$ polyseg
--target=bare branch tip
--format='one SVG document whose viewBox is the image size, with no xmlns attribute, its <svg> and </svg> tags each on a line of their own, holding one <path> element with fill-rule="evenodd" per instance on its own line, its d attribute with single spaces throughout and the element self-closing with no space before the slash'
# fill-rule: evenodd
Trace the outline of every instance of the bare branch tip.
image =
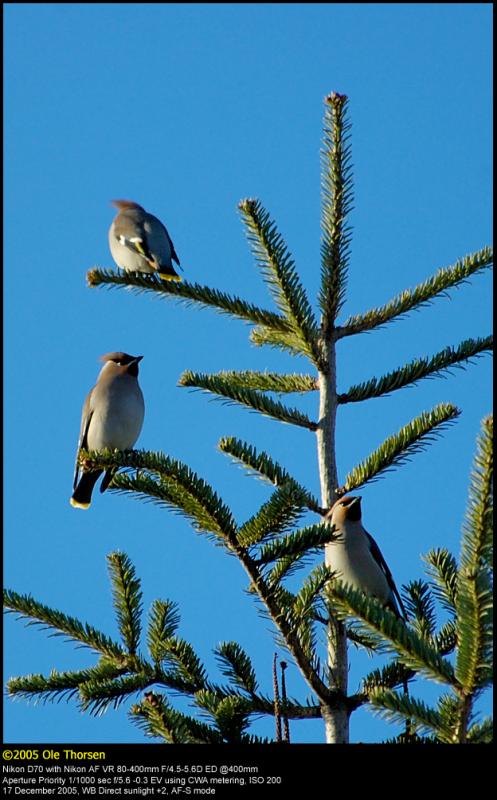
<svg viewBox="0 0 497 800">
<path fill-rule="evenodd" d="M 94 267 L 89 270 L 86 274 L 86 278 L 87 284 L 90 288 L 95 288 L 98 284 L 97 276 L 98 268 Z"/>
<path fill-rule="evenodd" d="M 341 94 L 337 92 L 332 92 L 325 97 L 325 101 L 327 104 L 340 107 L 344 105 L 348 98 L 345 94 Z"/>
<path fill-rule="evenodd" d="M 256 198 L 244 198 L 238 202 L 238 206 L 239 210 L 247 213 L 249 212 L 253 212 L 256 207 L 258 202 Z"/>
</svg>

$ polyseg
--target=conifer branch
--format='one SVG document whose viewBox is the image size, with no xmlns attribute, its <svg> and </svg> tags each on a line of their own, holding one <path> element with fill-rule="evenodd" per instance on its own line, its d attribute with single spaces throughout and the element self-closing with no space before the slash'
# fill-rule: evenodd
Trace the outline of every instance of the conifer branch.
<svg viewBox="0 0 497 800">
<path fill-rule="evenodd" d="M 137 477 L 133 478 L 126 474 L 119 474 L 114 477 L 112 485 L 115 489 L 139 492 L 144 496 L 178 508 L 191 515 L 201 529 L 218 533 L 228 541 L 230 549 L 234 550 L 249 576 L 253 587 L 266 607 L 269 614 L 285 640 L 288 647 L 307 682 L 321 700 L 332 706 L 336 699 L 336 694 L 325 685 L 309 660 L 295 632 L 291 629 L 275 588 L 268 585 L 260 573 L 255 562 L 236 541 L 237 528 L 225 507 L 219 507 L 219 500 L 209 487 L 183 465 L 162 455 L 140 451 L 123 452 L 95 451 L 81 455 L 88 463 L 92 461 L 92 468 L 113 466 L 139 470 Z M 210 514 L 205 514 L 205 501 L 202 505 L 195 497 L 200 490 L 205 491 L 210 506 L 217 501 Z M 149 470 L 165 477 L 158 483 L 142 475 L 142 470 Z M 194 494 L 192 507 L 188 506 L 181 492 L 185 492 L 190 483 L 189 493 Z M 179 677 L 188 685 L 188 671 L 177 665 Z M 169 659 L 171 654 L 169 643 L 164 658 Z M 174 494 L 174 488 L 178 488 L 178 494 Z M 204 518 L 200 515 L 204 508 Z"/>
<path fill-rule="evenodd" d="M 78 671 L 62 671 L 52 670 L 47 677 L 41 674 L 33 674 L 9 679 L 6 686 L 8 694 L 28 700 L 35 699 L 35 701 L 50 702 L 68 700 L 78 695 L 80 684 L 97 680 L 114 679 L 126 672 L 128 668 L 116 664 L 110 660 L 102 659 L 96 666 Z"/>
<path fill-rule="evenodd" d="M 437 711 L 441 714 L 447 730 L 451 732 L 449 742 L 453 744 L 462 743 L 464 740 L 460 738 L 459 733 L 460 729 L 461 711 L 465 708 L 464 714 L 467 727 L 471 724 L 473 717 L 469 704 L 465 709 L 466 701 L 461 702 L 461 698 L 452 693 L 444 693 L 437 699 Z"/>
<path fill-rule="evenodd" d="M 147 672 L 123 676 L 112 680 L 98 680 L 85 682 L 79 685 L 79 693 L 81 700 L 81 708 L 93 715 L 99 715 L 105 712 L 109 707 L 118 708 L 130 695 L 147 688 L 154 683 L 154 676 Z"/>
<path fill-rule="evenodd" d="M 318 390 L 318 379 L 311 375 L 295 374 L 282 374 L 270 372 L 248 371 L 223 371 L 208 377 L 217 378 L 229 385 L 239 387 L 243 389 L 256 390 L 262 392 L 287 393 L 305 393 Z"/>
<path fill-rule="evenodd" d="M 428 706 L 423 702 L 403 693 L 399 693 L 388 689 L 378 689 L 371 692 L 369 696 L 369 702 L 383 719 L 398 723 L 404 723 L 406 719 L 411 719 L 422 732 L 434 733 L 440 739 L 445 742 L 450 742 L 451 732 L 447 728 L 443 715 Z"/>
<path fill-rule="evenodd" d="M 78 694 L 79 684 L 84 678 L 84 671 L 61 673 L 53 670 L 47 677 L 41 674 L 31 674 L 24 676 L 10 678 L 6 683 L 6 692 L 8 696 L 21 698 L 29 702 L 33 699 L 37 702 L 49 702 L 65 700 L 69 700 Z"/>
<path fill-rule="evenodd" d="M 275 486 L 281 486 L 290 480 L 302 493 L 305 497 L 307 507 L 311 510 L 322 515 L 327 512 L 321 508 L 316 498 L 296 481 L 291 475 L 264 451 L 258 453 L 254 447 L 234 437 L 225 437 L 219 441 L 219 449 L 230 456 L 252 473 Z"/>
<path fill-rule="evenodd" d="M 436 736 L 432 735 L 426 736 L 422 736 L 415 732 L 411 732 L 407 734 L 405 731 L 394 737 L 390 737 L 381 741 L 380 744 L 393 745 L 403 745 L 407 744 L 426 745 L 438 744 L 440 743 Z"/>
<path fill-rule="evenodd" d="M 246 199 L 240 202 L 239 206 L 247 231 L 247 235 L 256 261 L 281 313 L 288 322 L 291 330 L 301 342 L 302 349 L 318 367 L 321 362 L 321 353 L 318 340 L 318 330 L 316 321 L 305 291 L 296 271 L 294 263 L 283 240 L 270 216 L 259 201 L 252 199 Z"/>
<path fill-rule="evenodd" d="M 133 492 L 145 498 L 171 507 L 186 515 L 198 530 L 209 532 L 228 543 L 236 540 L 237 528 L 231 511 L 207 482 L 199 477 L 186 465 L 159 452 L 155 453 L 142 450 L 128 451 L 88 451 L 80 450 L 80 457 L 90 469 L 112 467 L 136 471 L 134 478 L 130 474 L 120 473 L 115 475 L 111 484 L 112 490 Z M 146 472 L 160 476 L 159 483 L 147 476 Z"/>
<path fill-rule="evenodd" d="M 244 740 L 244 733 L 249 723 L 250 705 L 244 697 L 233 695 L 221 698 L 214 692 L 203 690 L 196 694 L 195 698 L 196 704 L 210 716 L 222 737 L 222 741 L 227 744 L 241 744 Z"/>
<path fill-rule="evenodd" d="M 167 641 L 167 645 L 164 651 L 163 660 L 173 665 L 181 679 L 185 682 L 185 686 L 189 686 L 189 692 L 197 692 L 208 687 L 206 671 L 204 666 L 192 647 L 186 640 L 176 637 L 172 637 Z"/>
<path fill-rule="evenodd" d="M 122 647 L 94 628 L 56 610 L 42 604 L 29 595 L 22 595 L 10 590 L 4 590 L 4 607 L 10 612 L 15 613 L 28 620 L 27 624 L 41 625 L 44 629 L 52 629 L 52 635 L 62 635 L 77 642 L 118 663 L 125 664 L 128 656 Z"/>
<path fill-rule="evenodd" d="M 265 545 L 261 549 L 256 559 L 258 564 L 267 564 L 280 559 L 288 558 L 292 559 L 321 550 L 323 546 L 333 540 L 334 536 L 330 527 L 322 524 L 317 524 L 303 528 Z"/>
<path fill-rule="evenodd" d="M 265 504 L 245 524 L 240 527 L 238 535 L 238 542 L 243 548 L 265 541 L 269 538 L 283 533 L 293 526 L 305 509 L 305 498 L 294 484 L 287 482 L 276 490 Z"/>
<path fill-rule="evenodd" d="M 222 673 L 237 689 L 241 689 L 251 695 L 257 692 L 258 685 L 254 668 L 249 657 L 237 642 L 221 642 L 215 650 L 215 654 L 219 664 Z"/>
<path fill-rule="evenodd" d="M 491 572 L 489 568 L 492 545 L 493 485 L 493 419 L 490 414 L 483 422 L 470 484 L 469 501 L 463 533 L 456 601 L 458 650 L 456 664 L 456 676 L 466 695 L 470 695 L 480 688 L 486 686 L 491 678 L 492 638 L 492 587 Z"/>
<path fill-rule="evenodd" d="M 237 554 L 249 577 L 254 591 L 256 591 L 266 610 L 283 638 L 285 645 L 294 658 L 297 665 L 306 681 L 321 702 L 332 707 L 337 701 L 339 694 L 328 688 L 321 678 L 301 641 L 298 633 L 295 629 L 294 621 L 289 620 L 287 611 L 289 593 L 274 585 L 269 585 L 258 569 L 256 562 L 250 557 L 245 550 Z"/>
<path fill-rule="evenodd" d="M 155 600 L 152 604 L 149 614 L 149 621 L 147 635 L 147 643 L 150 654 L 155 664 L 159 664 L 167 651 L 168 640 L 176 634 L 180 619 L 179 611 L 176 603 L 169 601 Z"/>
<path fill-rule="evenodd" d="M 446 294 L 447 290 L 468 281 L 469 277 L 491 266 L 493 262 L 493 251 L 491 247 L 486 247 L 457 261 L 453 266 L 440 269 L 431 277 L 414 288 L 405 290 L 382 307 L 375 308 L 363 314 L 349 317 L 337 331 L 338 338 L 355 334 L 375 329 L 412 310 L 428 304 L 438 296 Z"/>
<path fill-rule="evenodd" d="M 398 658 L 405 666 L 430 678 L 437 682 L 445 683 L 452 686 L 455 682 L 454 671 L 451 663 L 440 655 L 434 646 L 405 625 L 392 611 L 383 607 L 376 599 L 336 580 L 333 584 L 331 591 L 334 604 L 338 606 L 340 615 L 346 617 L 352 615 L 363 623 L 362 627 L 381 635 L 385 641 L 385 650 L 396 653 Z"/>
<path fill-rule="evenodd" d="M 365 649 L 369 655 L 378 654 L 385 652 L 385 647 L 384 640 L 378 634 L 366 629 L 354 620 L 348 620 L 346 627 L 346 632 L 347 638 L 355 647 Z M 326 619 L 321 621 L 325 623 Z"/>
<path fill-rule="evenodd" d="M 49 676 L 33 675 L 10 679 L 8 689 L 12 695 L 44 701 L 51 701 L 79 697 L 81 708 L 95 714 L 101 713 L 109 706 L 117 707 L 131 694 L 145 689 L 156 683 L 181 693 L 192 696 L 200 691 L 211 691 L 205 675 L 205 670 L 189 644 L 173 636 L 179 621 L 176 605 L 168 601 L 155 601 L 150 612 L 149 645 L 156 663 L 155 668 L 136 657 L 124 661 L 104 658 L 94 667 L 76 672 L 51 672 Z M 248 657 L 236 643 L 232 642 L 219 646 L 217 654 L 224 659 L 225 675 L 231 674 L 235 685 L 251 694 L 249 703 L 245 700 L 247 714 L 271 713 L 270 701 L 256 695 L 257 681 Z M 292 700 L 288 700 L 288 715 L 292 718 L 318 718 L 319 706 L 303 706 Z M 174 666 L 173 671 L 166 671 L 158 666 L 158 661 L 164 661 Z M 215 689 L 220 698 L 233 698 L 233 693 Z M 149 692 L 146 697 L 153 698 L 153 693 Z M 223 714 L 227 713 L 227 707 L 223 708 Z M 122 558 L 117 566 L 122 567 Z"/>
<path fill-rule="evenodd" d="M 107 558 L 112 585 L 112 590 L 117 620 L 123 641 L 130 654 L 134 655 L 139 647 L 141 630 L 142 594 L 140 587 L 140 582 L 136 577 L 136 571 L 128 556 L 122 553 L 116 552 L 110 554 Z"/>
<path fill-rule="evenodd" d="M 265 714 L 270 716 L 274 715 L 274 698 L 249 690 L 251 677 L 244 676 L 242 680 L 247 680 L 247 687 L 243 688 L 234 681 L 232 686 L 222 686 L 209 682 L 208 687 L 208 692 L 220 699 L 228 697 L 237 697 L 243 700 L 248 714 L 258 716 Z M 304 704 L 291 697 L 287 697 L 287 707 L 289 719 L 314 719 L 321 717 L 320 707 L 310 698 Z M 225 668 L 227 677 L 230 669 L 227 663 L 222 663 L 217 657 L 217 648 L 215 654 L 222 672 Z M 241 653 L 245 653 L 236 642 L 229 642 L 228 644 Z M 250 669 L 250 665 L 247 661 L 246 669 Z M 231 653 L 229 658 L 235 657 Z M 220 647 L 224 648 L 224 642 Z"/>
<path fill-rule="evenodd" d="M 436 598 L 449 613 L 454 614 L 456 606 L 458 572 L 458 568 L 456 560 L 452 554 L 445 548 L 439 548 L 429 551 L 423 559 L 427 565 L 427 570 L 428 574 L 431 579 L 432 592 Z"/>
<path fill-rule="evenodd" d="M 191 696 L 197 691 L 197 684 L 188 679 L 175 667 L 168 669 L 161 666 L 156 666 L 155 671 L 155 683 L 168 689 L 176 693 Z M 162 662 L 171 663 L 171 659 L 168 659 L 167 653 L 163 653 Z"/>
<path fill-rule="evenodd" d="M 477 568 L 490 565 L 492 561 L 493 540 L 492 536 L 493 530 L 493 415 L 491 414 L 483 419 L 480 433 L 477 443 L 477 449 L 472 472 L 469 493 L 469 500 L 463 530 L 463 547 L 460 561 L 461 569 Z"/>
<path fill-rule="evenodd" d="M 333 575 L 325 564 L 318 564 L 311 572 L 304 582 L 299 592 L 293 597 L 293 601 L 286 611 L 287 619 L 291 629 L 296 635 L 304 653 L 309 661 L 313 666 L 315 672 L 319 674 L 320 664 L 316 652 L 315 620 L 316 614 L 324 605 L 323 592 Z"/>
<path fill-rule="evenodd" d="M 480 723 L 473 725 L 468 732 L 467 741 L 472 744 L 493 744 L 493 720 L 490 718 L 486 718 Z"/>
<path fill-rule="evenodd" d="M 339 490 L 340 495 L 349 492 L 368 482 L 376 480 L 385 473 L 409 461 L 412 456 L 422 451 L 439 436 L 442 430 L 460 415 L 460 410 L 448 403 L 441 403 L 429 412 L 424 412 L 401 429 L 395 434 L 389 437 L 363 462 L 356 467 L 347 475 L 344 486 Z"/>
<path fill-rule="evenodd" d="M 276 565 L 267 573 L 266 578 L 269 586 L 276 585 L 280 585 L 282 580 L 292 574 L 300 568 L 304 567 L 308 560 L 307 556 L 311 555 L 312 551 L 303 552 L 285 556 L 277 560 Z"/>
<path fill-rule="evenodd" d="M 368 696 L 375 691 L 386 689 L 392 689 L 398 686 L 403 687 L 407 681 L 415 677 L 415 672 L 407 668 L 396 659 L 382 668 L 374 670 L 364 677 L 361 684 L 361 692 Z"/>
<path fill-rule="evenodd" d="M 285 709 L 285 711 L 289 719 L 317 719 L 321 717 L 321 709 L 319 705 L 309 701 L 304 705 L 288 697 Z M 250 705 L 251 713 L 256 715 L 263 714 L 270 716 L 274 715 L 274 699 L 258 694 L 251 694 L 250 701 Z"/>
<path fill-rule="evenodd" d="M 177 711 L 172 708 L 162 695 L 151 692 L 146 694 L 142 702 L 132 707 L 130 714 L 131 720 L 141 728 L 148 737 L 161 739 L 170 744 L 222 744 L 222 739 L 220 734 L 205 723 L 199 721 L 188 715 Z"/>
<path fill-rule="evenodd" d="M 319 299 L 323 317 L 323 328 L 326 334 L 332 329 L 335 319 L 344 303 L 350 250 L 351 230 L 345 221 L 352 207 L 352 189 L 351 150 L 348 133 L 351 126 L 347 119 L 347 96 L 333 93 L 325 98 L 324 137 L 321 155 L 321 175 L 322 197 L 321 229 L 322 233 L 321 254 L 321 272 L 322 282 Z"/>
<path fill-rule="evenodd" d="M 184 516 L 196 531 L 205 533 L 228 549 L 232 550 L 232 541 L 229 531 L 220 527 L 218 519 L 207 511 L 200 500 L 191 492 L 173 481 L 163 480 L 155 480 L 138 472 L 135 476 L 121 472 L 113 478 L 112 491 L 131 493 L 138 499 L 155 503 L 162 507 L 166 507 Z"/>
<path fill-rule="evenodd" d="M 257 684 L 250 659 L 235 641 L 220 644 L 215 653 L 223 672 L 234 683 L 234 690 L 207 684 L 203 689 L 195 690 L 191 684 L 177 687 L 173 684 L 163 684 L 191 696 L 194 705 L 202 710 L 208 710 L 214 718 L 219 714 L 229 721 L 230 716 L 236 720 L 240 713 L 247 719 L 249 715 L 274 714 L 274 707 L 271 699 L 255 693 Z M 315 719 L 320 717 L 320 707 L 315 704 L 302 705 L 290 698 L 287 702 L 287 717 L 294 719 Z M 133 714 L 143 712 L 145 703 L 151 703 L 152 707 L 159 708 L 159 699 L 165 700 L 162 696 L 147 692 L 143 703 L 131 710 Z M 183 722 L 191 723 L 196 731 L 197 720 L 192 717 L 175 717 L 175 713 L 171 708 L 167 718 L 179 721 L 179 730 L 183 729 Z M 264 743 L 256 737 L 244 736 L 241 741 L 248 743 Z M 215 740 L 219 743 L 227 740 L 220 737 Z M 161 732 L 154 734 L 168 740 Z M 159 674 L 156 682 L 163 683 Z M 239 694 L 239 689 L 247 694 Z M 203 727 L 205 723 L 197 723 Z M 210 732 L 215 730 L 209 727 Z M 202 729 L 204 734 L 208 732 Z"/>
<path fill-rule="evenodd" d="M 210 375 L 197 373 L 187 370 L 181 376 L 178 382 L 179 386 L 198 388 L 202 390 L 222 397 L 229 401 L 246 406 L 262 414 L 277 420 L 315 431 L 317 426 L 315 422 L 311 421 L 305 414 L 294 408 L 289 408 L 278 402 L 266 397 L 263 393 L 234 384 L 220 375 Z"/>
<path fill-rule="evenodd" d="M 493 349 L 493 337 L 489 336 L 485 338 L 469 339 L 462 342 L 457 348 L 447 347 L 430 358 L 424 358 L 416 359 L 405 365 L 379 378 L 373 378 L 366 382 L 353 386 L 345 393 L 339 394 L 337 399 L 339 404 L 361 401 L 386 395 L 392 392 L 416 383 L 423 378 L 434 377 L 453 367 L 464 368 L 462 362 L 467 361 Z"/>
<path fill-rule="evenodd" d="M 442 655 L 446 655 L 451 653 L 454 651 L 457 644 L 457 634 L 455 622 L 452 618 L 444 624 L 433 638 L 434 644 L 436 648 L 440 653 Z"/>
<path fill-rule="evenodd" d="M 139 293 L 148 291 L 162 297 L 172 297 L 188 305 L 197 305 L 203 308 L 211 307 L 218 311 L 255 325 L 263 325 L 269 329 L 284 332 L 291 332 L 288 322 L 280 315 L 265 309 L 260 308 L 239 298 L 197 283 L 163 281 L 145 273 L 119 272 L 94 268 L 87 273 L 87 281 L 89 286 L 94 288 L 100 285 L 130 287 Z"/>
<path fill-rule="evenodd" d="M 405 589 L 403 597 L 407 615 L 410 620 L 413 627 L 421 637 L 431 641 L 435 631 L 436 621 L 434 599 L 429 586 L 424 580 L 417 580 L 409 583 Z"/>
<path fill-rule="evenodd" d="M 268 346 L 276 349 L 281 350 L 294 356 L 303 356 L 309 359 L 309 353 L 302 339 L 293 332 L 288 332 L 262 325 L 258 325 L 251 330 L 249 337 L 251 343 L 257 347 Z M 323 368 L 327 367 L 321 359 L 320 366 Z"/>
</svg>

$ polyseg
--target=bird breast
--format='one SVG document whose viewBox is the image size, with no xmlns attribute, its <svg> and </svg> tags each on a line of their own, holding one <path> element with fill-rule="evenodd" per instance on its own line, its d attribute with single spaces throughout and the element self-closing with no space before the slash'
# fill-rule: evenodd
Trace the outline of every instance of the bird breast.
<svg viewBox="0 0 497 800">
<path fill-rule="evenodd" d="M 98 450 L 106 448 L 124 450 L 132 448 L 138 437 L 142 427 L 144 415 L 144 402 L 142 392 L 135 378 L 126 375 L 122 375 L 115 379 L 110 386 L 103 387 L 95 386 L 95 395 L 92 399 L 92 404 L 93 413 L 88 432 L 88 448 Z"/>
<path fill-rule="evenodd" d="M 337 573 L 336 577 L 352 586 L 378 598 L 381 602 L 386 603 L 390 596 L 390 588 L 386 578 L 381 568 L 371 554 L 367 538 L 362 530 L 356 529 L 357 523 L 349 523 L 336 533 L 341 533 L 340 539 L 326 545 L 326 564 Z"/>
</svg>

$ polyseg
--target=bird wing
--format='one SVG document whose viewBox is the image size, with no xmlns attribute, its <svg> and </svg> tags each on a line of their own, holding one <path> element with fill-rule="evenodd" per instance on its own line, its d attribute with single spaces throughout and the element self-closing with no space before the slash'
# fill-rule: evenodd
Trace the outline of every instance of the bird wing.
<svg viewBox="0 0 497 800">
<path fill-rule="evenodd" d="M 121 213 L 116 219 L 114 223 L 114 235 L 122 245 L 135 253 L 138 253 L 148 260 L 153 259 L 153 255 L 149 251 L 147 244 L 147 232 L 144 225 L 146 218 L 140 219 L 136 213 L 132 215 L 128 212 L 127 214 Z"/>
<path fill-rule="evenodd" d="M 155 262 L 157 258 L 150 250 L 148 242 L 150 236 L 153 235 L 154 228 L 160 227 L 169 245 L 171 257 L 180 267 L 180 262 L 167 229 L 159 219 L 153 215 L 146 213 L 142 214 L 140 218 L 138 214 L 133 214 L 132 227 L 129 220 L 130 215 L 121 215 L 121 219 L 117 218 L 114 231 L 116 236 L 121 242 L 126 247 L 134 252 L 137 252 L 150 262 Z"/>
<path fill-rule="evenodd" d="M 78 443 L 76 459 L 74 475 L 73 488 L 75 489 L 77 484 L 80 470 L 78 457 L 80 449 L 87 447 L 87 436 L 90 423 L 93 414 L 93 410 L 91 407 L 91 399 L 93 388 L 86 398 L 83 408 L 79 438 Z"/>
<path fill-rule="evenodd" d="M 379 547 L 373 537 L 366 531 L 364 531 L 368 539 L 370 551 L 376 561 L 379 565 L 383 572 L 394 597 L 398 604 L 404 618 L 407 619 L 407 614 L 401 598 L 396 586 L 391 572 L 383 556 Z"/>
<path fill-rule="evenodd" d="M 169 242 L 171 250 L 171 258 L 176 262 L 178 266 L 180 266 L 180 262 L 175 250 L 173 243 L 166 229 L 166 232 Z"/>
<path fill-rule="evenodd" d="M 168 240 L 171 251 L 171 256 L 172 260 L 176 262 L 178 266 L 180 266 L 180 262 L 175 250 L 174 245 L 168 232 L 166 227 L 159 221 L 161 220 L 157 220 L 162 227 L 165 234 Z"/>
</svg>

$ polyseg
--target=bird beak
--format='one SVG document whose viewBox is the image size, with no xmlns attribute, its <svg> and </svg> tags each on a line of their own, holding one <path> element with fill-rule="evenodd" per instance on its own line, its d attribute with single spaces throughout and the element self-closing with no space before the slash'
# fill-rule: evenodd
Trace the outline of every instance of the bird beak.
<svg viewBox="0 0 497 800">
<path fill-rule="evenodd" d="M 353 505 L 360 504 L 361 500 L 362 500 L 362 496 L 356 496 L 350 505 L 352 506 Z"/>
<path fill-rule="evenodd" d="M 129 363 L 139 363 L 143 358 L 143 356 L 138 356 L 131 362 Z"/>
</svg>

